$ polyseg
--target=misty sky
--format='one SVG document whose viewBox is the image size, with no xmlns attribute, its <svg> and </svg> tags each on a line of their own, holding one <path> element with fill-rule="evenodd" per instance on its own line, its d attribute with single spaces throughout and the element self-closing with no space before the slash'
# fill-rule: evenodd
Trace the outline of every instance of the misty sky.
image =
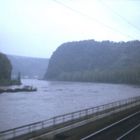
<svg viewBox="0 0 140 140">
<path fill-rule="evenodd" d="M 65 42 L 69 41 L 84 40 L 88 39 L 103 40 L 121 41 L 134 40 L 140 40 L 140 0 L 0 0 L 0 52 L 8 54 L 12 54 L 25 56 L 40 57 L 49 58 L 58 46 Z"/>
</svg>

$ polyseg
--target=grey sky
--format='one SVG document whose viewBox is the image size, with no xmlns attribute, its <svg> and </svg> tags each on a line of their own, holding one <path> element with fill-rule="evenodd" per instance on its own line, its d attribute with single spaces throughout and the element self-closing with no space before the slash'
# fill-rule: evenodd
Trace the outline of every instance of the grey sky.
<svg viewBox="0 0 140 140">
<path fill-rule="evenodd" d="M 124 41 L 131 40 L 140 40 L 140 4 L 140 0 L 0 0 L 0 51 L 8 54 L 12 54 L 25 56 L 40 57 L 44 57 L 49 58 L 55 49 L 61 44 L 68 41 L 83 40 L 89 39 L 102 40 Z"/>
</svg>

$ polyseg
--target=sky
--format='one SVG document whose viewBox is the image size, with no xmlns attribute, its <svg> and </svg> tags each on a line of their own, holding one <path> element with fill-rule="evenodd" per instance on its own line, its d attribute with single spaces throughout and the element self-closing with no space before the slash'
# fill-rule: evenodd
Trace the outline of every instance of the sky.
<svg viewBox="0 0 140 140">
<path fill-rule="evenodd" d="M 139 13 L 140 5 L 140 0 L 0 0 L 0 52 L 16 55 L 46 58 L 50 58 L 53 53 L 59 46 L 65 42 L 74 41 L 93 39 L 98 41 L 107 40 L 115 41 L 119 41 L 140 40 L 140 11 Z"/>
</svg>

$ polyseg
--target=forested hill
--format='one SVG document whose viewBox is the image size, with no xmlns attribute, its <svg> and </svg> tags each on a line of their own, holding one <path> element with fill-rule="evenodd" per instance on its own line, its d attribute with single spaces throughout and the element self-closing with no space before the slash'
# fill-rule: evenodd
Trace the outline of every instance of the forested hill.
<svg viewBox="0 0 140 140">
<path fill-rule="evenodd" d="M 43 78 L 47 68 L 49 59 L 43 58 L 38 58 L 28 57 L 18 56 L 12 55 L 8 55 L 8 57 L 11 62 L 13 68 L 12 73 L 12 77 L 17 77 L 17 76 L 20 71 L 21 77 L 22 78 L 39 78 L 39 79 Z"/>
<path fill-rule="evenodd" d="M 9 84 L 11 81 L 11 76 L 12 66 L 9 60 L 5 54 L 1 53 L 0 54 L 0 85 L 2 85 Z"/>
<path fill-rule="evenodd" d="M 76 81 L 100 82 L 127 83 L 140 83 L 140 41 L 118 42 L 104 41 L 100 42 L 92 40 L 85 40 L 87 41 L 83 41 L 71 42 L 65 43 L 58 47 L 58 48 L 53 54 L 49 62 L 48 69 L 45 75 L 45 79 L 50 80 Z"/>
</svg>

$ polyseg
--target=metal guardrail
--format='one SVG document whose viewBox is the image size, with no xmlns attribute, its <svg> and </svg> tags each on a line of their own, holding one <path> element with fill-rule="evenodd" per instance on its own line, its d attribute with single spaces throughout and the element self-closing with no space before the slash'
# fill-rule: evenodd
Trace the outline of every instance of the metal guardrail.
<svg viewBox="0 0 140 140">
<path fill-rule="evenodd" d="M 134 106 L 138 104 L 140 104 L 140 96 L 136 97 L 134 97 L 110 103 L 94 107 L 89 108 L 74 112 L 61 115 L 45 120 L 34 123 L 33 123 L 19 127 L 0 132 L 0 140 L 5 140 L 14 138 L 21 135 L 30 133 L 35 132 L 42 129 L 46 129 L 52 127 L 54 127 L 60 124 L 63 124 L 67 122 L 74 121 L 79 120 L 77 119 L 88 118 L 90 116 L 96 117 L 100 114 L 101 115 L 113 110 L 115 111 L 115 109 L 120 109 L 125 107 L 128 108 L 128 106 Z"/>
</svg>

